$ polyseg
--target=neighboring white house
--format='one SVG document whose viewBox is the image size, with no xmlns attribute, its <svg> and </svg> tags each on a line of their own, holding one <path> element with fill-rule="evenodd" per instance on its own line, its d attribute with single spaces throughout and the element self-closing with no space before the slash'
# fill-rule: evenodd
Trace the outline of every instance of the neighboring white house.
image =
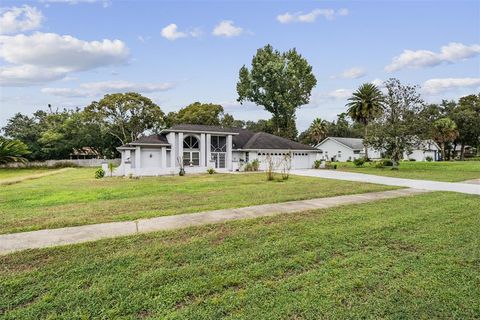
<svg viewBox="0 0 480 320">
<path fill-rule="evenodd" d="M 359 138 L 327 137 L 315 147 L 322 151 L 322 159 L 333 161 L 337 161 L 344 162 L 350 160 L 350 161 L 365 156 L 365 149 L 363 143 L 363 139 Z M 431 157 L 433 161 L 438 160 L 439 154 L 439 147 L 435 142 L 426 140 L 421 142 L 413 149 L 411 153 L 404 153 L 404 160 L 413 159 L 417 161 L 426 161 L 427 157 Z M 382 158 L 382 150 L 377 150 L 372 148 L 368 148 L 368 157 L 373 160 Z"/>
<path fill-rule="evenodd" d="M 365 151 L 363 143 L 363 139 L 359 138 L 330 137 L 329 137 L 328 137 L 314 147 L 322 151 L 322 159 L 329 161 L 337 161 L 342 162 L 351 161 L 355 159 L 360 158 L 365 156 Z M 381 152 L 372 148 L 368 148 L 368 155 L 370 159 L 377 159 L 381 158 Z"/>
<path fill-rule="evenodd" d="M 117 148 L 121 154 L 121 165 L 115 170 L 114 175 L 129 175 L 140 176 L 178 174 L 180 166 L 179 160 L 183 162 L 186 173 L 205 172 L 209 167 L 221 172 L 242 170 L 243 165 L 256 159 L 260 160 L 260 170 L 265 169 L 267 156 L 271 156 L 274 162 L 278 164 L 284 159 L 286 155 L 290 153 L 292 169 L 299 169 L 312 168 L 315 160 L 320 159 L 320 153 L 318 149 L 267 133 L 261 132 L 254 133 L 248 130 L 235 128 L 224 128 L 216 126 L 190 125 L 179 125 L 164 130 L 159 134 L 142 137 L 132 142 Z"/>
<path fill-rule="evenodd" d="M 426 161 L 429 156 L 433 161 L 438 161 L 441 156 L 440 151 L 440 147 L 432 140 L 424 140 L 419 142 L 410 153 L 405 152 L 404 156 L 404 160 L 414 159 L 417 161 Z"/>
</svg>

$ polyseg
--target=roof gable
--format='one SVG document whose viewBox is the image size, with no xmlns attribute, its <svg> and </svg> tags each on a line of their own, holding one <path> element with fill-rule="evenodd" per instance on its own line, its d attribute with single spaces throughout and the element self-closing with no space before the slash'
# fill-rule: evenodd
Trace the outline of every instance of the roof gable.
<svg viewBox="0 0 480 320">
<path fill-rule="evenodd" d="M 325 139 L 316 146 L 317 148 L 319 147 L 328 140 L 333 141 L 353 150 L 364 150 L 363 139 L 359 138 L 355 138 L 335 137 L 328 137 Z"/>
<path fill-rule="evenodd" d="M 310 146 L 299 143 L 288 139 L 271 134 L 263 132 L 258 132 L 253 134 L 249 140 L 245 144 L 241 149 L 271 149 L 294 150 L 307 150 L 318 151 L 317 149 Z"/>
</svg>

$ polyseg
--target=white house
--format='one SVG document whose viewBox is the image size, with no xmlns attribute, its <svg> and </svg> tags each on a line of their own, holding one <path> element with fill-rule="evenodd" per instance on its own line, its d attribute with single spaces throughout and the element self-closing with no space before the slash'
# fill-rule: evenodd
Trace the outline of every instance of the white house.
<svg viewBox="0 0 480 320">
<path fill-rule="evenodd" d="M 260 170 L 265 169 L 266 157 L 271 156 L 275 163 L 279 163 L 287 154 L 291 154 L 291 160 L 292 169 L 299 169 L 312 168 L 315 160 L 320 158 L 320 153 L 318 149 L 267 133 L 261 132 L 254 133 L 248 130 L 235 128 L 224 128 L 216 126 L 194 125 L 185 124 L 166 129 L 159 134 L 142 137 L 132 142 L 117 148 L 121 154 L 121 165 L 115 170 L 114 175 L 129 175 L 140 176 L 178 174 L 180 166 L 179 160 L 183 162 L 185 173 L 204 172 L 209 168 L 215 168 L 216 171 L 223 172 L 242 170 L 243 165 L 256 159 L 260 160 Z"/>
<path fill-rule="evenodd" d="M 322 159 L 333 161 L 338 161 L 343 162 L 356 159 L 365 156 L 365 149 L 363 143 L 363 139 L 359 138 L 327 137 L 315 147 L 322 151 Z M 430 140 L 425 140 L 418 143 L 410 153 L 404 153 L 404 160 L 414 159 L 417 161 L 426 161 L 429 156 L 434 161 L 438 160 L 439 156 L 439 148 L 437 144 Z M 382 158 L 382 150 L 378 150 L 368 147 L 368 157 L 373 160 Z"/>
<path fill-rule="evenodd" d="M 417 161 L 426 161 L 430 157 L 434 161 L 438 161 L 441 156 L 440 151 L 440 147 L 432 140 L 423 140 L 418 143 L 410 153 L 404 152 L 404 160 L 414 159 Z"/>
<path fill-rule="evenodd" d="M 349 160 L 351 161 L 358 158 L 365 157 L 365 149 L 363 143 L 363 139 L 359 138 L 330 137 L 329 137 L 328 137 L 314 147 L 322 151 L 322 159 L 329 161 L 334 161 L 345 162 Z M 381 152 L 372 148 L 368 148 L 368 155 L 370 159 L 377 159 L 381 158 Z"/>
</svg>

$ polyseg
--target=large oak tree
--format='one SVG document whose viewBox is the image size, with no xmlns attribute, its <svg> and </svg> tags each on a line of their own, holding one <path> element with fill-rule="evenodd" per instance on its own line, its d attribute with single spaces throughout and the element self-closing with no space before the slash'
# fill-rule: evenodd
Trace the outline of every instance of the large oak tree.
<svg viewBox="0 0 480 320">
<path fill-rule="evenodd" d="M 273 49 L 272 45 L 266 45 L 265 47 L 258 49 L 256 54 L 252 60 L 252 66 L 250 71 L 245 65 L 239 70 L 239 80 L 237 84 L 238 101 L 242 103 L 246 101 L 250 101 L 256 104 L 264 107 L 264 109 L 272 114 L 272 121 L 275 134 L 292 139 L 296 138 L 297 134 L 295 121 L 296 117 L 296 110 L 301 106 L 309 103 L 311 92 L 317 81 L 312 72 L 312 68 L 304 58 L 294 49 L 285 52 L 281 52 Z"/>
<path fill-rule="evenodd" d="M 148 98 L 133 92 L 123 93 L 107 94 L 99 102 L 95 101 L 85 108 L 85 112 L 93 119 L 99 122 L 107 133 L 117 138 L 121 144 L 128 143 L 138 138 L 144 132 L 148 130 L 157 132 L 164 127 L 164 114 L 158 105 L 157 105 Z"/>
</svg>

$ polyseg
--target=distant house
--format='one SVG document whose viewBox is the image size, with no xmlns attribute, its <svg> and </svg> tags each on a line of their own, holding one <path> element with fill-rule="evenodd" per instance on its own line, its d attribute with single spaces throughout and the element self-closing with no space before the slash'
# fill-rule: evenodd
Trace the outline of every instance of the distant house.
<svg viewBox="0 0 480 320">
<path fill-rule="evenodd" d="M 358 138 L 332 137 L 328 137 L 314 147 L 322 151 L 322 155 L 321 158 L 328 161 L 337 161 L 342 162 L 351 161 L 358 158 L 365 157 L 365 149 L 363 143 L 363 139 Z M 368 148 L 368 155 L 370 159 L 376 159 L 381 158 L 381 152 L 372 148 Z"/>
<path fill-rule="evenodd" d="M 328 137 L 314 147 L 322 151 L 322 159 L 330 161 L 338 161 L 342 162 L 349 161 L 362 157 L 365 157 L 365 150 L 362 138 Z M 433 161 L 439 160 L 439 148 L 437 144 L 430 140 L 425 140 L 418 143 L 410 153 L 404 153 L 404 160 L 413 159 L 417 161 L 426 161 L 428 157 L 431 157 Z M 374 160 L 382 157 L 382 150 L 377 150 L 373 148 L 368 148 L 368 154 L 369 158 Z"/>
<path fill-rule="evenodd" d="M 266 159 L 269 155 L 277 163 L 281 162 L 288 153 L 291 157 L 292 169 L 299 169 L 312 168 L 315 160 L 320 158 L 320 151 L 316 148 L 263 132 L 252 132 L 248 130 L 235 128 L 225 128 L 217 126 L 194 125 L 184 124 L 163 130 L 160 134 L 146 136 L 117 148 L 121 154 L 121 165 L 115 170 L 114 175 L 134 175 L 138 176 L 176 174 L 179 170 L 181 161 L 187 173 L 205 172 L 207 168 L 213 168 L 220 172 L 224 172 L 242 170 L 243 165 L 256 159 L 260 160 L 260 170 L 265 169 Z"/>
</svg>

